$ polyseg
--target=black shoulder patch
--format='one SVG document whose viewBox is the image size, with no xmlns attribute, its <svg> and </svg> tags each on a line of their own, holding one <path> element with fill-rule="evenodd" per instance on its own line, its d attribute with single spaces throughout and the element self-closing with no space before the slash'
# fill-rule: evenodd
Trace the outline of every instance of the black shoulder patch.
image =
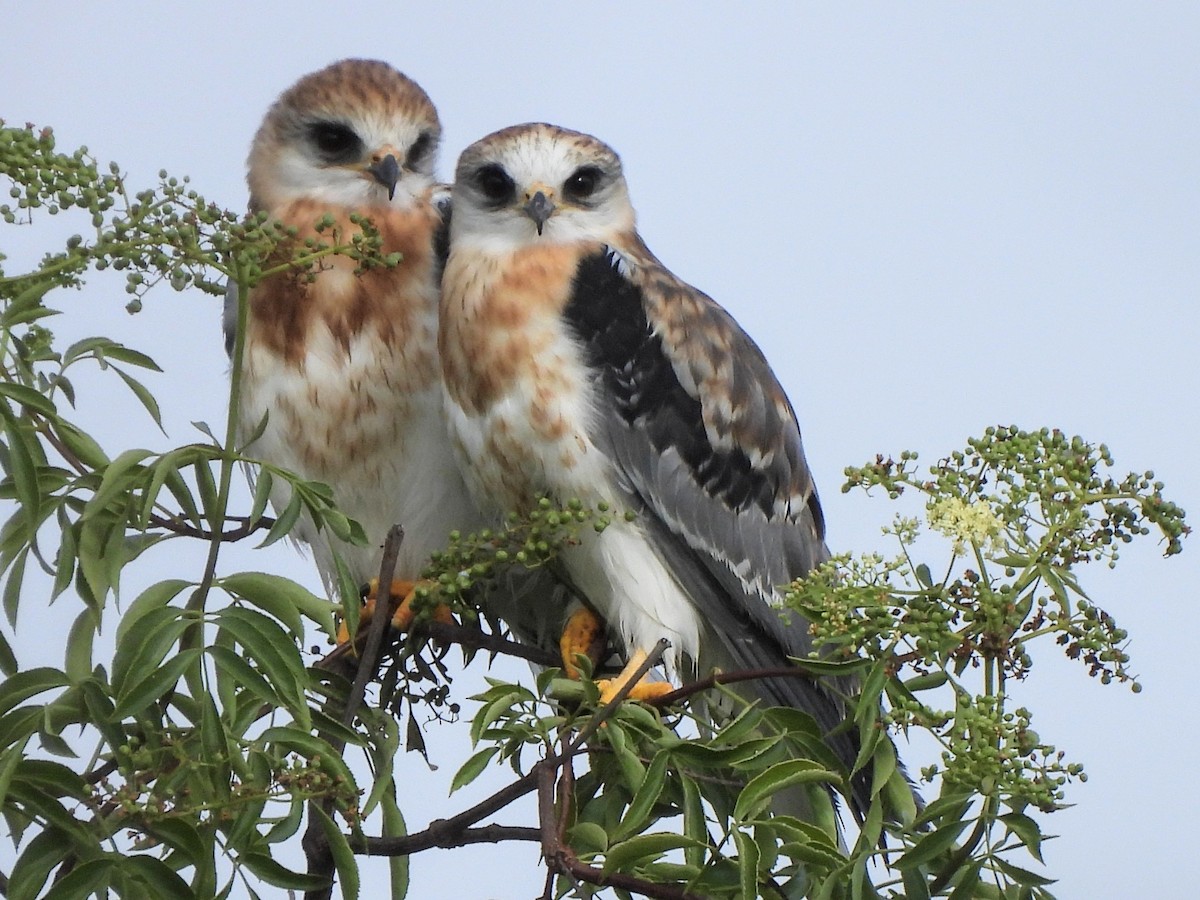
<svg viewBox="0 0 1200 900">
<path fill-rule="evenodd" d="M 586 349 L 588 366 L 600 376 L 619 416 L 633 429 L 644 434 L 657 454 L 675 448 L 704 490 L 736 511 L 757 504 L 770 519 L 775 516 L 776 489 L 764 473 L 753 468 L 747 455 L 739 449 L 718 452 L 712 446 L 704 426 L 702 403 L 684 389 L 648 320 L 641 289 L 618 269 L 619 261 L 612 253 L 600 253 L 582 259 L 576 272 L 571 299 L 564 312 L 567 322 Z"/>
</svg>

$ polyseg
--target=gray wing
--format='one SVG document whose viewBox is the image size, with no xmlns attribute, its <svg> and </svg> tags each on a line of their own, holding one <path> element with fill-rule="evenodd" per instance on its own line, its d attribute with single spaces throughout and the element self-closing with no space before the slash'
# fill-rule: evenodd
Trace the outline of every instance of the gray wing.
<svg viewBox="0 0 1200 900">
<path fill-rule="evenodd" d="M 586 258 L 579 264 L 566 316 L 599 378 L 601 417 L 597 440 L 614 461 L 624 489 L 642 509 L 642 520 L 660 555 L 667 561 L 721 645 L 709 651 L 725 668 L 763 668 L 788 665 L 788 656 L 807 656 L 812 646 L 805 619 L 796 614 L 780 616 L 777 589 L 828 558 L 821 507 L 803 452 L 798 424 L 791 406 L 758 347 L 716 302 L 675 278 L 640 247 L 635 257 L 609 250 Z M 755 682 L 767 703 L 803 709 L 828 732 L 842 723 L 845 710 L 839 695 L 853 683 L 828 684 L 788 678 Z M 857 737 L 844 731 L 832 739 L 834 748 L 849 766 L 857 753 Z"/>
</svg>

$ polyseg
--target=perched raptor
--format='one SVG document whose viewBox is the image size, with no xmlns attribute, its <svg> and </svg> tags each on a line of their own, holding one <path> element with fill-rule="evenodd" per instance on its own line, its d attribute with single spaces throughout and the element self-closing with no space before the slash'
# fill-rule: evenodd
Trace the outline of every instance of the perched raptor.
<svg viewBox="0 0 1200 900">
<path fill-rule="evenodd" d="M 828 558 L 821 507 L 804 456 L 795 413 L 762 353 L 721 306 L 665 269 L 639 238 L 620 160 L 613 150 L 594 137 L 543 123 L 506 128 L 468 147 L 457 164 L 449 254 L 443 278 L 439 342 L 452 435 L 470 490 L 491 515 L 529 508 L 542 495 L 614 508 L 611 526 L 564 550 L 561 561 L 567 580 L 608 622 L 629 657 L 647 652 L 663 637 L 669 639 L 668 670 L 686 679 L 708 671 L 778 667 L 812 650 L 806 622 L 797 615 L 781 620 L 779 588 Z M 831 686 L 795 677 L 754 682 L 766 703 L 806 709 L 827 732 L 843 722 L 844 704 Z M 856 754 L 856 737 L 841 731 L 831 744 L 848 766 Z"/>
<path fill-rule="evenodd" d="M 451 529 L 474 527 L 476 514 L 453 459 L 445 424 L 436 339 L 443 218 L 432 169 L 442 129 L 430 97 L 414 82 L 384 62 L 349 59 L 306 76 L 278 97 L 255 136 L 248 162 L 250 208 L 297 230 L 297 246 L 310 237 L 329 243 L 336 230 L 346 242 L 358 230 L 350 216 L 366 215 L 381 232 L 383 254 L 401 253 L 400 265 L 355 272 L 357 262 L 340 254 L 323 259 L 312 282 L 294 273 L 273 275 L 256 286 L 249 296 L 238 416 L 244 439 L 250 437 L 266 416 L 266 425 L 247 453 L 333 487 L 338 507 L 362 523 L 369 543 L 353 547 L 302 518 L 293 534 L 308 544 L 327 584 L 337 578 L 332 553 L 341 554 L 354 578 L 364 583 L 379 572 L 380 545 L 394 523 L 406 530 L 396 570 L 398 579 L 416 580 L 431 552 L 443 546 Z M 237 321 L 237 298 L 232 290 L 226 304 L 226 341 L 232 354 Z M 291 489 L 278 478 L 270 499 L 277 510 L 287 506 Z M 316 222 L 328 215 L 334 227 L 317 233 Z"/>
</svg>

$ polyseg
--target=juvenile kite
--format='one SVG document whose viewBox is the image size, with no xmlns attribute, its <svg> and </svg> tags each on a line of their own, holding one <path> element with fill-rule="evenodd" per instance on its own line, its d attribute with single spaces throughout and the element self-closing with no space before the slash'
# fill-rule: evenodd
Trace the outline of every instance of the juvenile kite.
<svg viewBox="0 0 1200 900">
<path fill-rule="evenodd" d="M 415 581 L 433 550 L 442 548 L 451 529 L 473 527 L 477 517 L 453 459 L 443 413 L 436 333 L 441 259 L 436 249 L 444 224 L 432 168 L 442 131 L 437 113 L 427 94 L 411 80 L 384 62 L 349 59 L 306 76 L 278 97 L 255 136 L 248 161 L 249 207 L 298 230 L 297 246 L 310 237 L 329 244 L 336 228 L 347 242 L 358 229 L 349 219 L 355 213 L 367 216 L 381 232 L 383 254 L 402 253 L 400 265 L 355 273 L 356 261 L 340 254 L 323 259 L 311 284 L 302 274 L 280 274 L 263 281 L 250 293 L 238 417 L 245 440 L 267 415 L 266 428 L 247 451 L 258 458 L 332 486 L 339 507 L 363 525 L 369 543 L 353 547 L 302 518 L 293 534 L 311 546 L 318 568 L 329 585 L 335 580 L 334 549 L 347 562 L 352 576 L 363 583 L 379 573 L 379 547 L 393 523 L 406 528 L 395 575 Z M 232 354 L 237 320 L 237 297 L 232 290 L 226 302 L 226 346 Z M 270 498 L 277 511 L 286 508 L 291 489 L 279 478 Z M 314 225 L 328 214 L 335 226 L 318 234 Z"/>
<path fill-rule="evenodd" d="M 541 494 L 613 507 L 612 524 L 600 534 L 588 532 L 560 558 L 568 582 L 608 623 L 634 666 L 662 638 L 669 638 L 668 670 L 675 675 L 777 667 L 812 650 L 805 620 L 779 618 L 780 587 L 827 559 L 823 518 L 792 407 L 758 347 L 718 303 L 668 272 L 639 238 L 620 161 L 615 151 L 593 137 L 542 123 L 506 128 L 468 147 L 457 166 L 448 258 L 443 278 L 439 342 L 453 439 L 472 495 L 492 514 L 529 509 Z M 830 686 L 797 677 L 751 682 L 767 703 L 805 709 L 827 732 L 843 722 L 844 704 Z M 857 739 L 842 731 L 831 742 L 847 766 L 854 761 Z"/>
</svg>

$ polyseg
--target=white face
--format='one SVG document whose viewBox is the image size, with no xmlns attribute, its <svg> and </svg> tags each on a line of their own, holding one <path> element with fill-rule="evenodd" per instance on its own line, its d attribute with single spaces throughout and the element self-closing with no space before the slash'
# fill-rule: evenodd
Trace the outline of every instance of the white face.
<svg viewBox="0 0 1200 900">
<path fill-rule="evenodd" d="M 506 129 L 469 146 L 460 159 L 453 189 L 452 246 L 504 252 L 540 243 L 565 244 L 581 241 L 610 242 L 616 236 L 634 229 L 635 219 L 618 156 L 596 138 L 547 125 L 531 124 Z"/>
<path fill-rule="evenodd" d="M 248 179 L 254 208 L 269 210 L 301 199 L 345 207 L 389 206 L 405 210 L 426 197 L 433 178 L 434 161 L 441 133 L 435 110 L 418 86 L 382 63 L 349 60 L 307 77 L 285 93 L 269 112 L 254 141 L 250 154 Z"/>
<path fill-rule="evenodd" d="M 305 197 L 343 206 L 381 205 L 389 203 L 389 187 L 372 173 L 372 168 L 389 154 L 395 158 L 400 170 L 391 203 L 401 207 L 409 206 L 433 184 L 431 170 L 436 141 L 418 122 L 402 120 L 384 121 L 375 117 L 312 118 L 293 130 L 279 147 L 270 179 L 276 192 L 289 199 Z"/>
</svg>

